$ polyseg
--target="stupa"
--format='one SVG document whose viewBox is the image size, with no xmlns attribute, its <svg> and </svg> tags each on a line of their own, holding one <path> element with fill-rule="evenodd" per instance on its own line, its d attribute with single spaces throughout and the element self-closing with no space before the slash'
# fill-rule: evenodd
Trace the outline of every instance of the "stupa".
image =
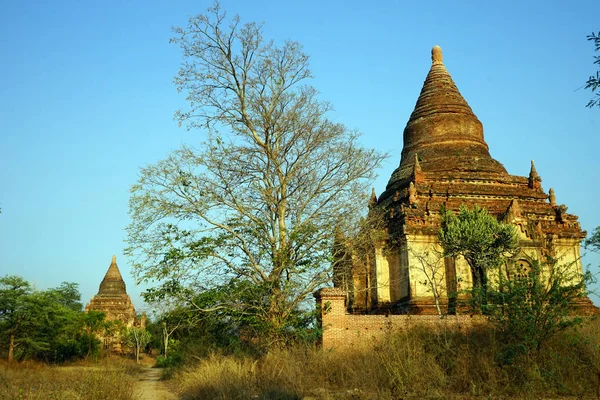
<svg viewBox="0 0 600 400">
<path fill-rule="evenodd" d="M 129 296 L 126 291 L 126 285 L 123 279 L 116 262 L 116 256 L 113 256 L 111 263 L 99 287 L 98 294 L 92 298 L 85 308 L 86 313 L 88 310 L 102 311 L 106 313 L 106 319 L 112 321 L 121 321 L 125 326 L 130 327 L 134 325 L 136 321 L 136 312 L 133 304 Z"/>
<path fill-rule="evenodd" d="M 532 160 L 528 177 L 510 175 L 501 163 L 492 158 L 484 138 L 483 126 L 459 91 L 444 64 L 440 46 L 432 48 L 432 64 L 414 108 L 403 132 L 404 142 L 399 166 L 391 175 L 385 191 L 378 198 L 373 192 L 370 208 L 385 212 L 386 238 L 375 245 L 375 253 L 368 268 L 353 268 L 351 284 L 345 288 L 349 293 L 348 308 L 354 312 L 371 312 L 429 314 L 436 312 L 431 288 L 422 267 L 424 257 L 431 261 L 432 254 L 441 251 L 437 238 L 442 207 L 456 212 L 462 204 L 470 208 L 476 205 L 486 209 L 499 220 L 516 225 L 521 252 L 517 262 L 526 270 L 532 259 L 540 259 L 549 254 L 576 273 L 581 273 L 580 244 L 585 235 L 575 216 L 566 212 L 567 206 L 556 204 L 556 196 L 551 188 L 548 194 L 543 190 L 540 177 Z M 465 259 L 440 258 L 441 303 L 443 307 L 448 307 L 448 294 L 472 287 L 472 279 L 469 267 Z M 582 310 L 595 308 L 587 298 L 582 305 Z"/>
<path fill-rule="evenodd" d="M 113 255 L 111 263 L 99 287 L 98 293 L 86 304 L 85 311 L 86 313 L 91 310 L 104 312 L 106 316 L 106 321 L 118 321 L 125 327 L 138 326 L 144 328 L 146 320 L 145 314 L 138 318 L 133 304 L 126 290 L 126 285 L 119 270 L 116 260 L 116 256 Z M 104 348 L 115 351 L 121 351 L 120 335 L 117 329 L 114 334 L 100 337 L 104 345 Z"/>
</svg>

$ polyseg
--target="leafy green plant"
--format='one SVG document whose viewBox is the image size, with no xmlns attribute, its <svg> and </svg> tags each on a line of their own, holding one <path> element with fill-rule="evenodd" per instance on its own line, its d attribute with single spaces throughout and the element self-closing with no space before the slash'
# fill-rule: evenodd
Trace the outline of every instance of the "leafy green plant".
<svg viewBox="0 0 600 400">
<path fill-rule="evenodd" d="M 463 204 L 457 214 L 445 209 L 442 210 L 442 226 L 438 233 L 438 237 L 446 257 L 453 257 L 462 256 L 470 266 L 472 276 L 473 288 L 471 295 L 473 307 L 477 309 L 487 304 L 488 278 L 488 272 L 499 267 L 505 260 L 517 251 L 517 241 L 514 227 L 500 222 L 492 215 L 488 213 L 486 209 L 476 206 L 471 210 Z"/>
<path fill-rule="evenodd" d="M 578 309 L 577 301 L 587 296 L 586 287 L 593 282 L 593 277 L 589 271 L 582 275 L 573 269 L 571 265 L 560 265 L 555 259 L 549 258 L 544 262 L 530 258 L 526 271 L 519 263 L 515 263 L 509 270 L 508 276 L 500 275 L 499 285 L 489 292 L 491 301 L 485 306 L 489 319 L 498 329 L 503 338 L 502 363 L 512 364 L 521 359 L 529 363 L 534 362 L 544 346 L 557 333 L 582 324 L 582 317 L 576 316 Z"/>
</svg>

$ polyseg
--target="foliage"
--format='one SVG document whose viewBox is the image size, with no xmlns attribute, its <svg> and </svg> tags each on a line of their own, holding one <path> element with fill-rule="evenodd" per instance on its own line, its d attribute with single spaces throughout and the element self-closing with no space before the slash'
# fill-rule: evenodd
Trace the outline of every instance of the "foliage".
<svg viewBox="0 0 600 400">
<path fill-rule="evenodd" d="M 590 237 L 585 240 L 584 244 L 586 248 L 592 250 L 592 251 L 600 253 L 600 226 L 596 227 L 593 233 Z"/>
<path fill-rule="evenodd" d="M 0 279 L 0 326 L 3 333 L 3 340 L 7 341 L 7 348 L 8 346 L 7 357 L 8 361 L 12 361 L 14 357 L 14 352 L 23 340 L 21 339 L 20 334 L 26 332 L 24 326 L 29 317 L 28 313 L 29 309 L 29 299 L 32 292 L 32 289 L 29 283 L 20 277 L 16 276 L 6 276 Z"/>
<path fill-rule="evenodd" d="M 589 77 L 585 85 L 585 89 L 591 89 L 592 92 L 595 92 L 600 86 L 600 68 L 593 77 L 593 75 Z M 595 51 L 600 51 L 600 31 L 596 35 L 593 31 L 592 34 L 587 36 L 587 39 L 594 42 L 595 47 Z M 590 100 L 586 106 L 591 108 L 596 106 L 600 107 L 600 92 L 596 93 L 596 98 Z M 594 64 L 600 64 L 600 56 L 594 56 Z"/>
<path fill-rule="evenodd" d="M 334 287 L 338 287 L 346 293 L 346 304 L 349 309 L 356 307 L 364 307 L 365 311 L 369 311 L 373 305 L 372 293 L 374 284 L 372 280 L 371 269 L 374 263 L 374 255 L 378 246 L 383 247 L 387 237 L 387 225 L 385 208 L 374 207 L 375 203 L 373 192 L 368 214 L 365 218 L 361 218 L 357 224 L 350 228 L 338 226 L 335 231 L 332 249 L 332 267 Z M 354 285 L 354 278 L 361 279 L 364 283 L 364 288 L 359 291 Z"/>
<path fill-rule="evenodd" d="M 135 326 L 126 328 L 125 337 L 126 342 L 132 349 L 136 358 L 136 362 L 139 363 L 139 357 L 140 353 L 150 341 L 151 337 L 150 333 L 145 329 Z"/>
<path fill-rule="evenodd" d="M 517 250 L 517 241 L 514 227 L 500 222 L 483 208 L 475 206 L 472 210 L 463 205 L 455 216 L 451 211 L 442 210 L 442 227 L 438 233 L 438 237 L 446 257 L 453 257 L 462 256 L 470 266 L 473 283 L 473 290 L 472 299 L 476 308 L 487 303 L 488 280 L 487 275 L 489 270 L 499 267 L 505 260 Z"/>
<path fill-rule="evenodd" d="M 147 295 L 154 298 L 175 297 L 184 305 L 197 300 L 194 293 L 206 293 L 208 305 L 196 308 L 201 313 L 221 312 L 224 316 L 246 322 L 252 327 L 260 325 L 262 336 L 281 344 L 281 334 L 293 331 L 304 300 L 319 287 L 331 279 L 331 247 L 335 225 L 351 226 L 360 215 L 366 188 L 384 157 L 376 151 L 361 147 L 357 133 L 326 118 L 332 106 L 317 99 L 317 91 L 306 83 L 310 76 L 307 56 L 296 42 L 287 42 L 280 46 L 264 39 L 261 25 L 254 23 L 241 24 L 239 17 L 228 19 L 218 3 L 204 14 L 191 18 L 186 28 L 176 28 L 172 42 L 182 47 L 184 61 L 175 80 L 178 90 L 186 92 L 190 108 L 175 114 L 181 125 L 206 130 L 206 139 L 199 148 L 183 147 L 156 164 L 143 168 L 138 182 L 132 189 L 126 253 L 134 259 L 134 273 L 140 282 L 160 281 L 160 285 Z"/>
<path fill-rule="evenodd" d="M 587 297 L 586 288 L 593 280 L 589 272 L 582 274 L 573 270 L 572 265 L 560 265 L 550 257 L 547 263 L 542 263 L 538 260 L 530 260 L 526 271 L 517 262 L 506 277 L 501 273 L 498 287 L 489 289 L 490 302 L 486 307 L 489 320 L 497 327 L 503 339 L 502 362 L 510 364 L 517 362 L 532 363 L 549 340 L 558 333 L 572 327 L 581 325 L 583 319 L 575 316 L 577 309 L 577 300 Z"/>
<path fill-rule="evenodd" d="M 82 330 L 88 316 L 81 311 L 80 294 L 76 283 L 63 282 L 58 288 L 49 289 L 45 291 L 35 291 L 27 281 L 17 276 L 6 276 L 0 279 L 0 346 L 6 350 L 6 356 L 9 361 L 29 359 L 41 360 L 48 362 L 62 362 L 83 357 L 90 354 L 89 350 L 98 351 L 97 339 L 92 335 L 87 334 Z"/>
</svg>

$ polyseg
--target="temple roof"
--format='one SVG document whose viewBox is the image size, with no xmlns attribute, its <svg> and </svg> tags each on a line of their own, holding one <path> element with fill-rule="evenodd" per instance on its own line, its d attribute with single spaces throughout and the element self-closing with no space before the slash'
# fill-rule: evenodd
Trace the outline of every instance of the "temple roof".
<svg viewBox="0 0 600 400">
<path fill-rule="evenodd" d="M 111 263 L 106 273 L 104 278 L 101 283 L 99 289 L 98 296 L 110 296 L 121 295 L 126 294 L 126 286 L 118 267 L 116 261 L 116 256 L 113 255 Z"/>
<path fill-rule="evenodd" d="M 483 133 L 483 126 L 457 88 L 443 62 L 442 51 L 438 45 L 432 49 L 432 64 L 412 113 L 404 130 L 404 142 L 400 165 L 393 174 L 388 184 L 388 189 L 399 183 L 403 186 L 407 185 L 416 159 L 420 161 L 420 167 L 425 172 L 463 171 L 490 174 L 508 174 L 503 166 L 491 157 Z"/>
<path fill-rule="evenodd" d="M 565 205 L 557 205 L 554 190 L 547 195 L 542 188 L 542 180 L 532 160 L 529 176 L 510 175 L 501 164 L 490 156 L 483 132 L 483 126 L 459 91 L 443 63 L 441 48 L 435 46 L 432 50 L 432 64 L 414 108 L 404 130 L 404 143 L 399 166 L 393 173 L 384 192 L 378 197 L 373 193 L 369 206 L 383 208 L 391 221 L 396 221 L 388 227 L 400 234 L 436 234 L 439 227 L 439 214 L 441 209 L 458 210 L 461 205 L 485 207 L 491 214 L 503 220 L 522 220 L 531 225 L 524 229 L 530 237 L 543 237 L 581 238 L 585 237 L 575 215 L 567 214 Z"/>
</svg>

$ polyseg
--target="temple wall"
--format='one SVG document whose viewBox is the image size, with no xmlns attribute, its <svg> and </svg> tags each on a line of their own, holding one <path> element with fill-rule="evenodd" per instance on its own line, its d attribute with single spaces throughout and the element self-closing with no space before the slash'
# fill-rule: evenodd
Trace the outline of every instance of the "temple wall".
<svg viewBox="0 0 600 400">
<path fill-rule="evenodd" d="M 382 247 L 378 247 L 375 251 L 376 284 L 377 302 L 379 304 L 389 303 L 391 301 L 390 294 L 390 269 L 389 264 L 387 258 L 384 256 Z"/>
<path fill-rule="evenodd" d="M 418 326 L 425 326 L 431 329 L 455 329 L 462 330 L 486 323 L 484 317 L 478 316 L 461 315 L 441 317 L 437 315 L 355 315 L 346 313 L 345 294 L 340 289 L 326 288 L 316 292 L 317 304 L 321 309 L 322 339 L 321 344 L 323 349 L 352 349 L 363 346 L 370 346 L 390 333 L 404 330 Z"/>
</svg>

